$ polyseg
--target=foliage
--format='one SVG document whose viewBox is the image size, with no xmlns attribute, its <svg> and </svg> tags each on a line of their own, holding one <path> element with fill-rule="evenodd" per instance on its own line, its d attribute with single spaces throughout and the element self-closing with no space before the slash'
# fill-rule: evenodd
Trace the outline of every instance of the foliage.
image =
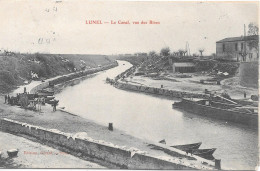
<svg viewBox="0 0 260 171">
<path fill-rule="evenodd" d="M 152 57 L 156 56 L 156 52 L 154 51 L 150 51 L 148 55 L 151 57 Z"/>
<path fill-rule="evenodd" d="M 16 84 L 16 80 L 11 72 L 7 71 L 0 71 L 0 78 L 1 82 L 3 82 L 10 85 L 15 85 Z"/>
<path fill-rule="evenodd" d="M 259 31 L 259 29 L 257 25 L 251 22 L 248 26 L 248 34 L 249 36 L 254 35 L 258 35 Z"/>
<path fill-rule="evenodd" d="M 168 47 L 164 47 L 166 48 L 162 48 L 160 52 L 161 55 L 165 57 L 170 55 L 170 48 Z"/>
</svg>

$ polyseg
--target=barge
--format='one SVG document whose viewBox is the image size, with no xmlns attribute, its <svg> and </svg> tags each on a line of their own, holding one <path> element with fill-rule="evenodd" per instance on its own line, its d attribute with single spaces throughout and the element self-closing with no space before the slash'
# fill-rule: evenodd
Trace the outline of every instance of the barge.
<svg viewBox="0 0 260 171">
<path fill-rule="evenodd" d="M 179 108 L 191 113 L 214 118 L 227 121 L 230 122 L 238 123 L 246 125 L 252 128 L 256 128 L 257 130 L 258 124 L 258 108 L 253 106 L 243 106 L 230 100 L 231 101 L 225 101 L 205 99 L 200 99 L 196 98 L 192 99 L 184 98 L 180 102 L 176 102 L 171 106 L 174 108 Z"/>
</svg>

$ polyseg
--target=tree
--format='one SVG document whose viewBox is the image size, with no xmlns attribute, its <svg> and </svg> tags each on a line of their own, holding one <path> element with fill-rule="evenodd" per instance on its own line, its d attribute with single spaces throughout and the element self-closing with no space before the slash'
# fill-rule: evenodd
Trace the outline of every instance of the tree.
<svg viewBox="0 0 260 171">
<path fill-rule="evenodd" d="M 172 52 L 172 56 L 178 57 L 176 56 L 178 56 L 178 52 Z"/>
<path fill-rule="evenodd" d="M 258 35 L 259 31 L 258 25 L 257 27 L 254 23 L 250 23 L 248 26 L 248 34 L 249 36 L 252 35 L 250 36 L 254 35 Z M 259 50 L 259 40 L 251 40 L 253 41 L 249 41 L 248 44 L 248 45 L 250 49 L 255 48 L 258 52 Z"/>
<path fill-rule="evenodd" d="M 180 55 L 180 56 L 184 56 L 185 55 L 185 51 L 183 49 L 179 49 L 178 51 Z"/>
<path fill-rule="evenodd" d="M 203 55 L 204 49 L 200 48 L 202 49 L 199 49 L 199 51 L 202 57 Z"/>
<path fill-rule="evenodd" d="M 154 51 L 150 51 L 149 54 L 150 57 L 154 57 L 156 54 L 156 52 Z"/>
<path fill-rule="evenodd" d="M 166 48 L 162 48 L 160 52 L 161 55 L 165 57 L 169 56 L 170 54 L 170 48 L 168 47 L 164 47 Z"/>
<path fill-rule="evenodd" d="M 184 50 L 183 52 L 184 56 L 186 56 L 187 50 Z"/>
<path fill-rule="evenodd" d="M 251 22 L 248 26 L 248 36 L 257 35 L 258 35 L 259 31 L 259 30 L 258 26 Z"/>
</svg>

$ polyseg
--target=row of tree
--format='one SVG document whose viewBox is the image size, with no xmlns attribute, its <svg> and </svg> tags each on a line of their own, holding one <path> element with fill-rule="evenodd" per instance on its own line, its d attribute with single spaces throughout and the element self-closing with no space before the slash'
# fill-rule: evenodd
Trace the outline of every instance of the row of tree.
<svg viewBox="0 0 260 171">
<path fill-rule="evenodd" d="M 187 56 L 187 50 L 180 49 L 177 51 L 171 52 L 171 51 L 169 47 L 165 47 L 160 50 L 160 55 L 166 57 L 171 55 L 173 56 L 180 57 Z M 150 56 L 152 57 L 157 55 L 155 51 L 150 51 L 149 53 L 149 57 Z M 203 56 L 204 49 L 202 48 L 201 48 L 197 50 L 199 51 L 198 52 L 200 53 L 200 56 Z M 198 54 L 195 53 L 191 56 L 199 56 L 199 54 Z"/>
<path fill-rule="evenodd" d="M 179 57 L 186 56 L 187 54 L 187 50 L 180 49 L 177 51 L 171 52 L 170 48 L 169 47 L 165 47 L 160 50 L 160 55 L 166 57 L 171 55 L 174 56 Z M 251 22 L 248 26 L 248 30 L 247 34 L 248 36 L 257 35 L 259 34 L 259 29 L 257 25 Z M 255 49 L 259 50 L 259 42 L 257 39 L 256 41 L 252 41 L 248 42 L 248 46 L 251 48 L 255 48 Z M 195 53 L 194 52 L 192 56 L 203 56 L 204 49 L 203 48 L 199 48 L 198 50 L 199 54 Z M 157 55 L 155 51 L 150 51 L 148 55 L 152 57 Z M 215 53 L 211 54 L 214 56 L 215 56 Z"/>
</svg>

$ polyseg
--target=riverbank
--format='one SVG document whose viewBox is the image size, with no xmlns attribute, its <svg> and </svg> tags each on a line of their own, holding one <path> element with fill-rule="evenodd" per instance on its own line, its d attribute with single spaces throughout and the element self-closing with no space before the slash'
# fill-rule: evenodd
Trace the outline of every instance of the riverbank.
<svg viewBox="0 0 260 171">
<path fill-rule="evenodd" d="M 76 71 L 82 71 L 86 69 L 90 69 L 109 64 L 114 61 L 109 59 L 107 55 L 98 55 L 76 54 L 44 54 L 40 53 L 30 54 L 17 53 L 7 54 L 1 53 L 0 56 L 0 93 L 10 93 L 19 86 L 28 83 L 32 80 L 45 80 L 59 75 L 73 73 Z"/>
<path fill-rule="evenodd" d="M 253 107 L 257 107 L 259 103 L 249 98 L 242 97 L 238 98 L 240 94 L 244 95 L 245 92 L 248 96 L 257 94 L 255 89 L 251 88 L 251 89 L 239 86 L 232 87 L 228 85 L 230 78 L 223 81 L 222 82 L 223 85 L 207 85 L 199 84 L 201 77 L 191 77 L 185 78 L 179 77 L 175 79 L 162 80 L 152 79 L 146 76 L 136 76 L 135 72 L 137 70 L 135 66 L 133 66 L 113 79 L 114 78 L 107 78 L 106 82 L 111 84 L 115 87 L 121 89 L 140 92 L 159 95 L 171 98 L 191 98 L 206 99 L 210 99 L 212 93 L 214 92 L 214 95 L 220 95 L 224 92 L 232 95 L 231 97 L 243 106 L 250 105 Z M 209 116 L 231 122 L 243 124 L 253 129 L 257 129 L 258 123 L 257 115 L 249 115 L 245 114 L 243 115 L 235 114 L 231 116 L 229 112 L 230 116 L 228 118 L 224 115 L 217 114 L 213 115 L 206 115 Z M 201 111 L 198 114 L 205 113 Z M 236 80 L 233 78 L 230 80 Z M 208 93 L 205 93 L 207 89 Z M 235 96 L 238 99 L 234 99 Z M 233 84 L 237 83 L 234 81 Z M 239 116 L 239 118 L 236 117 Z"/>
</svg>

